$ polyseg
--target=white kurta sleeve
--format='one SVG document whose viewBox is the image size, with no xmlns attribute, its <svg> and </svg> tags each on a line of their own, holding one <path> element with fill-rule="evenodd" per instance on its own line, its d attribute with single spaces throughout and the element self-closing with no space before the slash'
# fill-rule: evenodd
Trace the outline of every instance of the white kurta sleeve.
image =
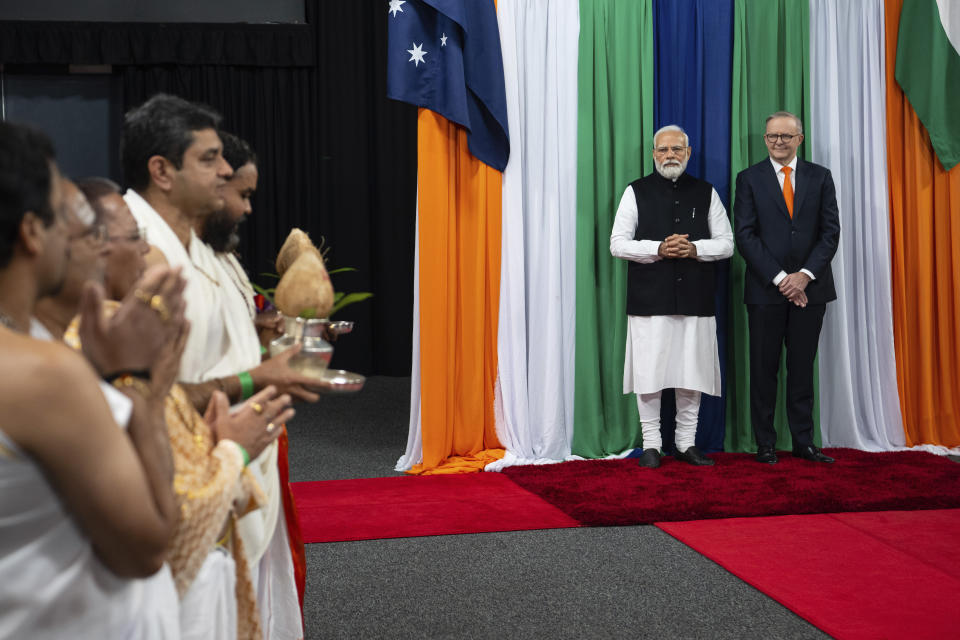
<svg viewBox="0 0 960 640">
<path fill-rule="evenodd" d="M 708 221 L 711 238 L 693 241 L 697 251 L 696 259 L 700 261 L 715 261 L 731 257 L 733 253 L 734 243 L 732 228 L 725 209 L 715 189 L 712 192 L 710 208 L 708 215 Z"/>
<path fill-rule="evenodd" d="M 615 218 L 610 241 L 610 251 L 613 256 L 640 263 L 650 263 L 660 260 L 659 252 L 660 240 L 635 240 L 638 214 L 634 192 L 631 186 L 628 186 L 621 199 Z"/>
</svg>

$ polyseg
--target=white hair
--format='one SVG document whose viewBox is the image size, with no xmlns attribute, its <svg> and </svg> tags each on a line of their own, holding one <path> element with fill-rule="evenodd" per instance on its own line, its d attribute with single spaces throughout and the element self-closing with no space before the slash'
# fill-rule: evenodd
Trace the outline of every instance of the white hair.
<svg viewBox="0 0 960 640">
<path fill-rule="evenodd" d="M 678 132 L 682 134 L 684 138 L 684 146 L 689 146 L 689 140 L 688 136 L 684 130 L 680 127 L 676 125 L 667 125 L 662 127 L 656 131 L 653 137 L 654 147 L 656 147 L 656 141 L 661 134 L 667 132 Z"/>
</svg>

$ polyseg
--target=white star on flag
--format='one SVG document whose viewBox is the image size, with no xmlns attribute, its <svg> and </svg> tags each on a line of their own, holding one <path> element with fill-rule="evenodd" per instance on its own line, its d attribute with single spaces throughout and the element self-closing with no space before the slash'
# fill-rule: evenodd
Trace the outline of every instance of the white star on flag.
<svg viewBox="0 0 960 640">
<path fill-rule="evenodd" d="M 446 46 L 447 36 L 443 32 L 441 39 L 441 46 Z"/>
<path fill-rule="evenodd" d="M 406 0 L 390 0 L 389 4 L 388 13 L 392 13 L 392 17 L 396 17 L 397 12 L 403 12 L 401 5 L 406 3 Z"/>
<path fill-rule="evenodd" d="M 421 62 L 425 63 L 424 56 L 429 52 L 421 50 L 422 44 L 418 45 L 416 43 L 412 43 L 413 49 L 406 51 L 411 54 L 411 58 L 407 61 L 414 61 L 417 67 Z"/>
</svg>

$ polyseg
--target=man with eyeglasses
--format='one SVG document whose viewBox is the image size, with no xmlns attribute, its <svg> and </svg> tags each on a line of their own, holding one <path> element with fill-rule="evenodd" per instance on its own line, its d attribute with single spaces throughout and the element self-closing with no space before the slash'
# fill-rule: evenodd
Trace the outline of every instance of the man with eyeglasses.
<svg viewBox="0 0 960 640">
<path fill-rule="evenodd" d="M 750 369 L 751 419 L 757 446 L 757 462 L 777 464 L 774 416 L 781 349 L 786 346 L 786 408 L 794 456 L 813 462 L 832 463 L 834 459 L 823 454 L 813 441 L 814 364 L 826 303 L 837 299 L 830 264 L 839 244 L 840 224 L 834 184 L 829 169 L 800 159 L 796 153 L 804 138 L 800 118 L 783 110 L 767 117 L 764 138 L 770 157 L 738 173 L 734 208 L 737 246 L 747 265 L 743 297 L 748 309 L 750 337 Z"/>
<path fill-rule="evenodd" d="M 668 125 L 655 132 L 653 155 L 656 171 L 629 184 L 620 201 L 611 235 L 610 248 L 612 256 L 628 260 L 626 311 L 628 315 L 623 392 L 636 394 L 643 438 L 643 452 L 638 461 L 639 467 L 660 467 L 662 440 L 660 427 L 662 389 L 676 389 L 676 458 L 693 465 L 704 466 L 715 464 L 694 445 L 702 393 L 720 396 L 721 384 L 715 318 L 715 262 L 733 255 L 733 235 L 726 211 L 711 184 L 684 173 L 692 151 L 686 134 L 679 126 Z"/>
<path fill-rule="evenodd" d="M 72 320 L 79 307 L 84 284 L 89 280 L 102 284 L 104 279 L 105 259 L 107 252 L 105 241 L 105 228 L 76 184 L 68 179 L 62 177 L 61 182 L 68 237 L 68 259 L 65 280 L 58 295 L 40 299 L 35 308 L 35 317 L 45 325 L 53 322 L 67 324 Z"/>
<path fill-rule="evenodd" d="M 143 228 L 138 226 L 121 194 L 120 187 L 106 178 L 94 177 L 80 180 L 78 186 L 92 206 L 98 213 L 105 232 L 106 258 L 104 285 L 107 299 L 114 300 L 122 299 L 143 270 L 142 263 L 150 249 Z"/>
</svg>

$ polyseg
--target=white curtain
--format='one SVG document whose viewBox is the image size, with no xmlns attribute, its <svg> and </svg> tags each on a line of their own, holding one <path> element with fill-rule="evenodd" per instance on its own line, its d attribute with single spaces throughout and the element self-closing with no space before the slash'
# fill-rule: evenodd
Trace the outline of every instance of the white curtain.
<svg viewBox="0 0 960 640">
<path fill-rule="evenodd" d="M 411 395 L 408 440 L 405 454 L 399 458 L 395 468 L 396 471 L 405 471 L 422 462 L 422 443 L 420 401 L 420 337 L 419 314 L 419 212 L 417 204 L 417 223 L 415 231 L 415 252 L 413 286 L 414 299 L 413 312 L 412 356 L 411 373 Z"/>
<path fill-rule="evenodd" d="M 820 410 L 823 445 L 874 451 L 901 448 L 905 442 L 896 378 L 891 297 L 891 264 L 886 154 L 884 0 L 810 0 L 811 114 L 807 138 L 814 161 L 831 169 L 836 184 L 841 224 L 840 246 L 832 264 L 839 300 L 828 304 L 819 351 Z"/>
<path fill-rule="evenodd" d="M 498 339 L 498 376 L 495 389 L 496 431 L 507 452 L 504 459 L 486 467 L 492 471 L 516 464 L 547 463 L 569 457 L 573 430 L 575 283 L 575 241 L 577 100 L 577 66 L 580 8 L 575 0 L 500 0 L 497 7 L 503 58 L 511 149 L 510 159 L 503 176 L 502 203 L 502 259 Z"/>
</svg>

